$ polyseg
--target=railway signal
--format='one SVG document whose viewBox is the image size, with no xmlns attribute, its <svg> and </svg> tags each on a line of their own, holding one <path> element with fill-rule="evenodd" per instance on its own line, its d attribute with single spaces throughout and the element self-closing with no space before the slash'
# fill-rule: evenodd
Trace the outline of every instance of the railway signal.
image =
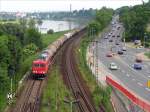
<svg viewBox="0 0 150 112">
<path fill-rule="evenodd" d="M 8 93 L 7 96 L 9 106 L 12 102 L 13 96 L 13 94 L 12 93 Z"/>
</svg>

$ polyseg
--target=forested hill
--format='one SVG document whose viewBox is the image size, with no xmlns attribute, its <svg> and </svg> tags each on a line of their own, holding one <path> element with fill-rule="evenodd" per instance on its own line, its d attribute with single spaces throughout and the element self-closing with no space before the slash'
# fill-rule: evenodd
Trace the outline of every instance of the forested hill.
<svg viewBox="0 0 150 112">
<path fill-rule="evenodd" d="M 148 3 L 144 3 L 140 5 L 137 5 L 133 7 L 124 7 L 117 9 L 117 13 L 119 13 L 120 17 L 120 21 L 124 23 L 123 24 L 125 28 L 125 36 L 127 40 L 130 40 L 139 39 L 143 41 L 144 39 L 145 34 L 149 37 L 150 37 L 150 33 L 146 30 L 147 28 L 147 26 L 150 21 L 150 0 Z"/>
</svg>

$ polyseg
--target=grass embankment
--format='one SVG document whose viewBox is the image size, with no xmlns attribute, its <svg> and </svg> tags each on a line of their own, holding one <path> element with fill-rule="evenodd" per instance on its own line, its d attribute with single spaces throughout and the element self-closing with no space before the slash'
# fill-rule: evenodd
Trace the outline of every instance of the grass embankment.
<svg viewBox="0 0 150 112">
<path fill-rule="evenodd" d="M 107 87 L 105 88 L 100 85 L 99 86 L 96 84 L 96 80 L 91 71 L 87 65 L 86 58 L 86 52 L 88 44 L 88 43 L 86 42 L 90 40 L 87 36 L 83 38 L 80 44 L 80 45 L 79 49 L 81 50 L 77 50 L 77 52 L 79 59 L 78 65 L 81 73 L 92 94 L 92 97 L 96 107 L 97 111 L 99 110 L 99 106 L 101 105 L 105 105 L 104 106 L 106 110 L 106 112 L 113 112 L 113 108 L 111 104 L 110 99 L 111 87 Z"/>
<path fill-rule="evenodd" d="M 70 112 L 70 105 L 65 103 L 64 100 L 66 96 L 67 98 L 71 96 L 70 92 L 69 91 L 65 85 L 64 84 L 63 79 L 61 74 L 60 76 L 60 70 L 59 72 L 58 66 L 53 66 L 51 70 L 51 74 L 50 72 L 48 76 L 49 76 L 47 85 L 44 89 L 42 99 L 41 105 L 41 109 L 40 112 L 51 112 L 49 111 L 54 112 Z"/>
<path fill-rule="evenodd" d="M 150 52 L 146 52 L 145 54 L 150 60 Z"/>
</svg>

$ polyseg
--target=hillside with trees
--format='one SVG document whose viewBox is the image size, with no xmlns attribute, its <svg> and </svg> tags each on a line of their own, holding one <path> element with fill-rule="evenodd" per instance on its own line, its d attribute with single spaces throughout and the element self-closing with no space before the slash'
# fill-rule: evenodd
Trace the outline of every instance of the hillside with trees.
<svg viewBox="0 0 150 112">
<path fill-rule="evenodd" d="M 150 32 L 147 31 L 147 26 L 150 21 L 150 1 L 147 3 L 143 3 L 142 5 L 138 5 L 131 7 L 123 7 L 118 9 L 117 12 L 118 12 L 120 16 L 120 20 L 123 24 L 125 28 L 125 37 L 127 41 L 132 41 L 136 39 L 138 39 L 144 41 L 145 38 L 146 42 L 150 36 Z M 149 43 L 147 42 L 147 47 Z M 147 38 L 144 37 L 146 36 Z"/>
</svg>

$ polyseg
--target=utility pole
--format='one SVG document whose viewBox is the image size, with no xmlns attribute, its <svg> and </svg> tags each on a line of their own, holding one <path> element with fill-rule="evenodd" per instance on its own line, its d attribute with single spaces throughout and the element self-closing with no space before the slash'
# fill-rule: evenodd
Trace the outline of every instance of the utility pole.
<svg viewBox="0 0 150 112">
<path fill-rule="evenodd" d="M 69 30 L 73 29 L 72 28 L 71 20 L 72 14 L 72 4 L 70 4 L 70 9 L 69 22 Z"/>
</svg>

